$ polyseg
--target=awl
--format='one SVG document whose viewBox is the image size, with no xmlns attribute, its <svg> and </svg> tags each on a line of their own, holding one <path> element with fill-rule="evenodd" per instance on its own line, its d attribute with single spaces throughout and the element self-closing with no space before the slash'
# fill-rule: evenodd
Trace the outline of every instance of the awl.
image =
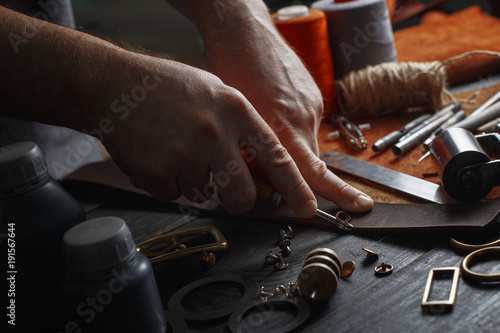
<svg viewBox="0 0 500 333">
<path fill-rule="evenodd" d="M 280 205 L 283 201 L 281 196 L 271 184 L 268 179 L 264 177 L 261 173 L 251 170 L 252 177 L 256 186 L 258 200 L 262 202 L 268 203 L 276 207 Z M 337 227 L 342 230 L 353 230 L 353 225 L 347 221 L 343 221 L 340 219 L 319 209 L 316 210 L 315 216 Z"/>
</svg>

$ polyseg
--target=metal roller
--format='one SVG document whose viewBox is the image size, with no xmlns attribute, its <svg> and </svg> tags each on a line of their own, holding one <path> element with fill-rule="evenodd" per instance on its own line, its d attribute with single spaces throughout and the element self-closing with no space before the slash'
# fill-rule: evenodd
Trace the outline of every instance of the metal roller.
<svg viewBox="0 0 500 333">
<path fill-rule="evenodd" d="M 448 194 L 455 199 L 461 201 L 475 201 L 479 200 L 488 194 L 492 189 L 495 184 L 489 183 L 480 172 L 481 167 L 491 162 L 491 159 L 481 146 L 477 139 L 472 133 L 465 129 L 461 128 L 452 128 L 444 131 L 436 138 L 430 148 L 431 153 L 442 169 L 441 181 L 442 185 Z"/>
</svg>

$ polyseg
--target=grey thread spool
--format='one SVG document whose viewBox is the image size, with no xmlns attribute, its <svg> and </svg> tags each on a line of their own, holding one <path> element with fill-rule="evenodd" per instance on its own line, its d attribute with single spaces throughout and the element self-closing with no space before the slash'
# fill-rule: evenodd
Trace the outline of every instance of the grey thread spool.
<svg viewBox="0 0 500 333">
<path fill-rule="evenodd" d="M 324 11 L 327 19 L 329 40 L 332 53 L 332 58 L 336 79 L 341 79 L 350 72 L 364 68 L 369 65 L 375 65 L 386 62 L 396 62 L 396 54 L 393 41 L 392 27 L 390 22 L 385 0 L 358 0 L 342 3 L 336 3 L 331 0 L 321 0 L 313 3 L 311 7 Z"/>
</svg>

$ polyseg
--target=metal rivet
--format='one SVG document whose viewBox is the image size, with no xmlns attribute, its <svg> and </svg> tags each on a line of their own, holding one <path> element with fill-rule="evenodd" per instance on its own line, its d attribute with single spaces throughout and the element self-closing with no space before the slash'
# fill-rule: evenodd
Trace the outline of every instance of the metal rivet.
<svg viewBox="0 0 500 333">
<path fill-rule="evenodd" d="M 277 269 L 282 270 L 288 267 L 289 264 L 286 261 L 285 263 L 283 257 L 282 253 L 278 253 L 277 255 L 278 261 L 275 265 L 275 266 Z"/>
<path fill-rule="evenodd" d="M 267 263 L 269 259 L 271 259 L 275 261 L 278 261 L 278 259 L 277 255 L 276 255 L 272 253 L 272 249 L 269 249 L 267 253 L 266 252 L 265 263 Z"/>
<path fill-rule="evenodd" d="M 367 251 L 367 257 L 375 256 L 378 257 L 379 255 L 378 253 L 370 249 L 364 247 L 361 249 L 365 251 L 366 253 Z"/>
<path fill-rule="evenodd" d="M 287 293 L 287 289 L 282 285 L 276 285 L 272 290 L 272 292 L 266 292 L 264 286 L 261 287 L 260 294 L 261 297 L 272 297 L 285 295 L 286 297 Z"/>
<path fill-rule="evenodd" d="M 289 265 L 288 263 L 284 261 L 282 253 L 279 253 L 276 255 L 272 253 L 272 249 L 270 249 L 267 253 L 265 259 L 266 264 L 270 258 L 271 259 L 275 261 L 276 261 L 275 267 L 280 270 L 285 269 Z"/>
<path fill-rule="evenodd" d="M 286 295 L 290 297 L 294 296 L 297 297 L 302 297 L 300 290 L 297 285 L 297 282 L 290 282 L 288 283 L 289 293 Z"/>
<path fill-rule="evenodd" d="M 263 297 L 272 297 L 273 295 L 274 294 L 265 291 L 265 287 L 263 286 L 261 286 L 260 292 L 260 296 Z"/>
<path fill-rule="evenodd" d="M 291 239 L 294 237 L 294 233 L 291 227 L 289 226 L 287 226 L 286 229 L 281 229 L 280 232 L 280 240 Z"/>
<path fill-rule="evenodd" d="M 354 272 L 355 268 L 355 262 L 353 261 L 347 261 L 342 264 L 341 273 L 341 277 L 345 277 L 344 278 L 349 276 Z"/>
<path fill-rule="evenodd" d="M 273 296 L 287 295 L 287 291 L 285 287 L 282 285 L 278 285 L 274 287 L 272 291 Z"/>
<path fill-rule="evenodd" d="M 285 239 L 280 242 L 279 247 L 282 251 L 281 252 L 286 256 L 291 254 L 290 241 L 289 239 Z"/>
<path fill-rule="evenodd" d="M 214 266 L 216 261 L 216 257 L 214 253 L 210 252 L 203 252 L 200 256 L 200 261 L 202 264 L 203 265 L 209 268 L 213 267 Z"/>
<path fill-rule="evenodd" d="M 392 272 L 393 271 L 393 267 L 391 264 L 387 264 L 383 263 L 375 267 L 375 273 L 379 275 L 386 275 Z"/>
</svg>

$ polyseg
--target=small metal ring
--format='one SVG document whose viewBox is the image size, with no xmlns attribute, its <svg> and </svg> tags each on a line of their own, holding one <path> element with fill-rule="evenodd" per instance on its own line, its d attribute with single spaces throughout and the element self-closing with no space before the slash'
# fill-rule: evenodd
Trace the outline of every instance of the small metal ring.
<svg viewBox="0 0 500 333">
<path fill-rule="evenodd" d="M 221 318 L 230 315 L 234 309 L 240 307 L 240 304 L 247 304 L 258 297 L 260 290 L 255 280 L 243 275 L 237 274 L 227 274 L 223 275 L 217 275 L 198 280 L 185 286 L 176 292 L 170 299 L 168 303 L 168 308 L 170 312 L 179 317 L 186 320 L 197 321 L 203 321 Z M 213 283 L 222 282 L 227 282 L 235 282 L 243 286 L 244 290 L 243 296 L 234 302 L 230 302 L 225 306 L 212 311 L 196 312 L 190 311 L 184 308 L 182 304 L 182 301 L 187 294 L 200 287 Z"/>
<path fill-rule="evenodd" d="M 486 254 L 493 253 L 500 253 L 500 247 L 489 247 L 477 250 L 471 253 L 464 258 L 461 263 L 461 269 L 463 276 L 476 280 L 484 282 L 495 282 L 500 281 L 500 273 L 494 274 L 484 274 L 472 272 L 468 267 L 471 260 L 476 259 Z"/>
<path fill-rule="evenodd" d="M 351 217 L 347 212 L 343 211 L 338 211 L 336 214 L 336 218 L 340 220 L 342 223 L 346 223 L 350 222 L 352 218 Z"/>
<path fill-rule="evenodd" d="M 278 328 L 271 330 L 266 330 L 266 333 L 281 333 L 293 331 L 305 322 L 309 316 L 310 312 L 310 307 L 308 302 L 301 298 L 293 297 L 274 297 L 263 302 L 255 303 L 238 311 L 233 313 L 229 319 L 228 324 L 229 330 L 234 333 L 243 331 L 248 332 L 261 332 L 263 328 L 257 327 L 242 327 L 242 321 L 249 312 L 255 309 L 260 311 L 260 309 L 265 309 L 267 304 L 273 312 L 274 306 L 286 303 L 291 304 L 297 308 L 297 314 L 295 318 L 284 325 L 282 325 Z M 271 314 L 264 314 L 264 318 L 274 314 L 270 313 Z"/>
<path fill-rule="evenodd" d="M 390 274 L 393 270 L 394 269 L 393 265 L 384 263 L 377 265 L 374 270 L 376 274 L 381 276 Z"/>
</svg>

